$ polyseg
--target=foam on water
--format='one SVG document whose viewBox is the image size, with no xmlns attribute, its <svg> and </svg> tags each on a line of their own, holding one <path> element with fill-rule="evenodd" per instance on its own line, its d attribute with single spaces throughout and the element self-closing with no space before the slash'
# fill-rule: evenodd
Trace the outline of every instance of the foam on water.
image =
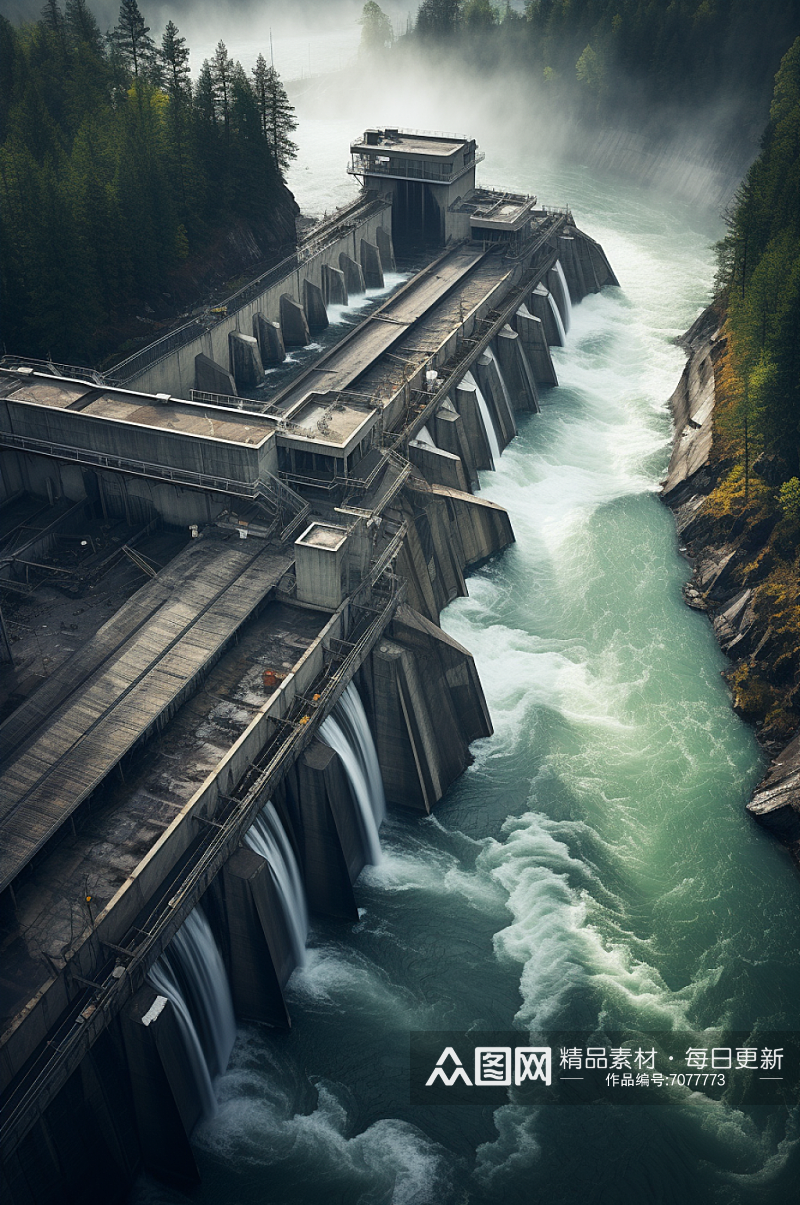
<svg viewBox="0 0 800 1205">
<path fill-rule="evenodd" d="M 468 579 L 469 596 L 452 603 L 441 616 L 445 629 L 474 653 L 495 733 L 472 746 L 475 760 L 431 818 L 393 815 L 383 824 L 383 861 L 363 873 L 356 888 L 361 920 L 346 930 L 321 920 L 312 935 L 307 967 L 290 981 L 291 1035 L 281 1039 L 251 1032 L 237 1044 L 231 1068 L 220 1083 L 221 1117 L 200 1132 L 204 1205 L 270 1198 L 319 1205 L 324 1201 L 532 1201 L 682 1202 L 686 1205 L 781 1205 L 792 1198 L 791 1166 L 798 1153 L 798 1120 L 778 1106 L 760 1119 L 696 1096 L 670 1109 L 524 1109 L 512 1100 L 491 1117 L 475 1118 L 479 1110 L 410 1111 L 404 1079 L 408 1029 L 625 1028 L 642 1033 L 679 1027 L 699 1034 L 718 1026 L 797 1028 L 800 988 L 795 959 L 800 916 L 793 873 L 784 852 L 750 824 L 742 805 L 762 766 L 752 735 L 730 711 L 721 656 L 706 618 L 686 610 L 679 590 L 689 571 L 678 555 L 672 518 L 653 495 L 668 458 L 670 420 L 666 403 L 682 371 L 684 354 L 670 341 L 694 320 L 713 272 L 710 246 L 720 234 L 717 221 L 580 170 L 547 166 L 534 181 L 530 163 L 495 153 L 492 168 L 505 187 L 572 201 L 579 223 L 602 243 L 624 287 L 588 297 L 574 310 L 567 345 L 552 350 L 561 386 L 541 392 L 542 414 L 520 418 L 520 432 L 482 484 L 488 498 L 508 508 L 518 542 Z"/>
</svg>

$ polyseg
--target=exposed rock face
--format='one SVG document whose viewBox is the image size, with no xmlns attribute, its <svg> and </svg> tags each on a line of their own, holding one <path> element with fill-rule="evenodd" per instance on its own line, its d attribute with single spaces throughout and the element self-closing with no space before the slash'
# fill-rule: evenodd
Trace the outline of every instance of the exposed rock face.
<svg viewBox="0 0 800 1205">
<path fill-rule="evenodd" d="M 771 829 L 780 840 L 789 846 L 796 860 L 800 863 L 800 736 L 799 734 L 773 762 L 768 773 L 756 789 L 748 806 L 748 811 L 760 822 Z"/>
<path fill-rule="evenodd" d="M 677 501 L 680 488 L 707 465 L 711 447 L 714 400 L 714 365 L 723 347 L 719 334 L 717 317 L 713 310 L 706 309 L 680 341 L 690 355 L 679 383 L 669 401 L 674 423 L 673 449 L 667 476 L 661 492 L 665 502 L 671 506 Z"/>
<path fill-rule="evenodd" d="M 767 516 L 748 525 L 737 520 L 727 533 L 727 542 L 721 543 L 713 519 L 702 506 L 719 479 L 720 466 L 710 463 L 715 386 L 715 366 L 725 349 L 716 312 L 709 307 L 679 341 L 690 355 L 681 379 L 670 400 L 675 426 L 669 472 L 662 486 L 662 499 L 674 512 L 682 549 L 694 560 L 694 574 L 683 590 L 688 605 L 708 613 L 721 648 L 735 663 L 723 673 L 731 685 L 733 710 L 751 722 L 762 721 L 764 712 L 760 704 L 758 685 L 774 676 L 774 662 L 780 654 L 768 618 L 759 615 L 755 602 L 756 590 L 743 571 L 746 565 L 771 554 L 765 549 L 776 522 L 775 516 Z M 747 811 L 786 844 L 800 864 L 800 735 L 783 748 L 764 725 L 755 734 L 774 759 L 768 773 L 753 795 Z M 782 480 L 783 465 L 776 456 L 761 456 L 752 469 L 771 485 Z M 746 663 L 749 673 L 746 685 L 737 672 Z"/>
</svg>

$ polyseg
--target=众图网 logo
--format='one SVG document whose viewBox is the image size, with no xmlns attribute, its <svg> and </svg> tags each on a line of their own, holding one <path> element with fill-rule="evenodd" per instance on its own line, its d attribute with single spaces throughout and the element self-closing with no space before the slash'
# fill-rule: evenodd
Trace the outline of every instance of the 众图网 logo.
<svg viewBox="0 0 800 1205">
<path fill-rule="evenodd" d="M 519 1086 L 537 1081 L 549 1086 L 552 1079 L 552 1056 L 550 1047 L 502 1047 L 480 1046 L 475 1048 L 472 1080 L 453 1046 L 447 1046 L 443 1050 L 424 1086 L 429 1087 L 439 1083 L 446 1087 L 459 1083 L 467 1087 L 500 1087 Z"/>
</svg>

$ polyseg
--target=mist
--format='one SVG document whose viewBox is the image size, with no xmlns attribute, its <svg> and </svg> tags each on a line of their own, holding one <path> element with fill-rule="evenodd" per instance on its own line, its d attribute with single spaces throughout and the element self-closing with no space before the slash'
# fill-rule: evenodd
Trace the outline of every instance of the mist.
<svg viewBox="0 0 800 1205">
<path fill-rule="evenodd" d="M 349 139 L 366 126 L 389 124 L 410 128 L 464 133 L 476 138 L 488 157 L 481 171 L 481 184 L 503 184 L 492 172 L 515 154 L 544 166 L 565 162 L 590 170 L 618 175 L 719 212 L 725 206 L 756 153 L 766 113 L 756 112 L 742 95 L 721 95 L 705 106 L 640 104 L 635 83 L 618 75 L 609 83 L 619 110 L 601 120 L 580 99 L 577 88 L 562 87 L 558 95 L 517 54 L 488 63 L 472 59 L 460 47 L 428 46 L 408 38 L 377 59 L 360 54 L 362 0 L 295 0 L 291 5 L 237 0 L 219 4 L 189 0 L 155 3 L 144 0 L 139 5 L 156 41 L 168 20 L 174 20 L 189 44 L 194 77 L 221 39 L 248 72 L 260 53 L 273 62 L 287 86 L 300 122 L 296 137 L 301 151 L 288 180 L 303 209 L 311 213 L 349 200 L 357 186 L 345 173 Z M 381 5 L 398 36 L 403 34 L 418 5 L 389 0 Z M 98 0 L 90 5 L 103 31 L 115 25 L 120 7 L 114 0 Z M 39 0 L 2 5 L 10 20 L 37 19 L 42 9 Z M 330 185 L 319 179 L 324 164 L 329 165 Z M 541 198 L 553 204 L 568 198 Z M 521 12 L 523 0 L 512 5 Z"/>
</svg>

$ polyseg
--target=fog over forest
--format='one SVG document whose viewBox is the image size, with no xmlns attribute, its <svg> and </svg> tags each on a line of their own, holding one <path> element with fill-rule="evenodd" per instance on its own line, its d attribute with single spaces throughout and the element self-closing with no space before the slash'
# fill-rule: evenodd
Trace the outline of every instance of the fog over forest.
<svg viewBox="0 0 800 1205">
<path fill-rule="evenodd" d="M 397 41 L 391 51 L 369 56 L 360 49 L 363 0 L 298 0 L 291 4 L 232 0 L 224 5 L 190 0 L 144 3 L 140 7 L 157 41 L 168 19 L 176 22 L 190 49 L 193 79 L 222 39 L 231 57 L 250 71 L 259 52 L 270 58 L 286 83 L 301 120 L 298 138 L 302 154 L 310 148 L 302 122 L 339 118 L 360 126 L 388 123 L 415 128 L 469 132 L 487 149 L 501 142 L 532 155 L 572 159 L 599 169 L 618 171 L 720 209 L 756 153 L 767 114 L 769 90 L 778 59 L 763 75 L 763 97 L 731 83 L 731 65 L 719 70 L 720 86 L 710 79 L 704 95 L 697 95 L 670 72 L 647 85 L 647 67 L 634 80 L 610 58 L 601 89 L 576 79 L 576 61 L 584 39 L 575 54 L 563 25 L 550 42 L 523 18 L 530 5 L 518 0 L 509 7 L 519 21 L 456 40 L 403 36 L 417 18 L 420 4 L 388 0 L 380 6 L 390 20 Z M 703 53 L 703 30 L 682 13 L 677 44 L 668 53 L 680 60 Z M 40 0 L 10 0 L 1 7 L 10 20 L 37 20 L 41 10 Z M 103 31 L 113 28 L 120 10 L 116 0 L 98 0 L 90 5 Z M 731 2 L 720 9 L 738 16 L 763 9 L 764 5 Z M 722 62 L 718 27 L 713 27 L 713 54 Z M 562 56 L 557 69 L 541 65 L 548 55 Z M 786 22 L 798 5 L 780 6 Z M 505 7 L 495 5 L 496 21 L 505 17 Z M 594 20 L 587 8 L 583 24 Z"/>
</svg>

